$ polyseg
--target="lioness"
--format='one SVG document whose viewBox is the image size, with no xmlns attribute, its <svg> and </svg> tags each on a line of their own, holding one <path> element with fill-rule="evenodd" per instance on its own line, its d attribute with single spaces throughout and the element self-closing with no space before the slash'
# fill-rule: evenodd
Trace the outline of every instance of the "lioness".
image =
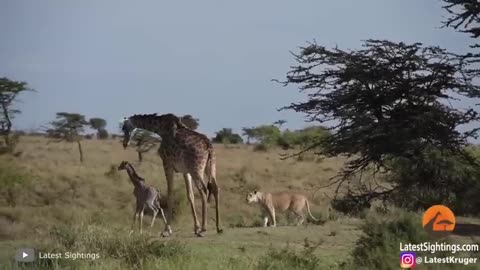
<svg viewBox="0 0 480 270">
<path fill-rule="evenodd" d="M 285 192 L 270 193 L 264 192 L 254 191 L 247 194 L 246 199 L 248 203 L 258 203 L 262 208 L 264 215 L 264 227 L 268 226 L 269 216 L 271 219 L 271 226 L 275 227 L 276 225 L 275 211 L 284 212 L 288 210 L 292 211 L 295 215 L 297 219 L 297 226 L 301 225 L 305 221 L 304 211 L 304 207 L 306 206 L 308 214 L 314 221 L 318 221 L 311 213 L 309 203 L 305 195 L 297 193 Z"/>
</svg>

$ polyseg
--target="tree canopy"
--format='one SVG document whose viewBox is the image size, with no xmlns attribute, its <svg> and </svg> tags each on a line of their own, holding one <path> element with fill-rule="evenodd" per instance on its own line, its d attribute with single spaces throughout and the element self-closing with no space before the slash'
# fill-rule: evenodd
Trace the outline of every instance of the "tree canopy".
<svg viewBox="0 0 480 270">
<path fill-rule="evenodd" d="M 443 22 L 445 27 L 451 27 L 462 32 L 471 34 L 471 37 L 476 38 L 480 37 L 480 2 L 477 0 L 442 0 L 445 4 L 443 7 L 450 15 L 448 19 Z"/>
<path fill-rule="evenodd" d="M 470 159 L 464 148 L 468 138 L 476 137 L 476 130 L 459 131 L 458 127 L 479 120 L 478 114 L 472 108 L 458 109 L 451 107 L 449 102 L 455 99 L 454 95 L 467 96 L 478 93 L 480 88 L 472 83 L 473 77 L 463 72 L 466 67 L 462 57 L 448 52 L 438 47 L 424 46 L 420 43 L 409 44 L 380 40 L 366 40 L 362 49 L 348 51 L 337 48 L 329 49 L 316 44 L 309 44 L 294 55 L 298 65 L 291 68 L 286 77 L 285 85 L 295 84 L 309 98 L 305 101 L 291 104 L 281 109 L 305 113 L 307 121 L 330 125 L 332 134 L 313 143 L 309 148 L 321 146 L 321 154 L 327 156 L 345 155 L 350 158 L 341 171 L 335 183 L 341 184 L 371 167 L 378 171 L 390 171 L 389 161 L 393 158 L 407 158 L 419 156 L 426 148 L 431 147 L 452 155 L 456 155 Z"/>
<path fill-rule="evenodd" d="M 70 142 L 77 142 L 79 152 L 80 156 L 80 161 L 83 162 L 83 153 L 80 141 L 81 137 L 80 135 L 84 130 L 85 126 L 89 125 L 89 121 L 86 121 L 85 116 L 77 113 L 59 112 L 56 115 L 56 120 L 50 122 L 51 128 L 47 130 L 47 134 L 51 137 L 56 138 Z"/>
<path fill-rule="evenodd" d="M 20 93 L 27 91 L 34 91 L 29 88 L 26 82 L 20 82 L 11 80 L 4 77 L 0 79 L 0 135 L 4 137 L 5 144 L 9 147 L 11 143 L 10 140 L 10 135 L 12 128 L 12 121 L 16 114 L 20 113 L 20 110 L 11 108 L 17 99 L 17 98 Z"/>
<path fill-rule="evenodd" d="M 215 143 L 219 143 L 236 144 L 242 144 L 243 140 L 239 134 L 234 133 L 232 129 L 230 128 L 223 128 L 223 129 L 217 132 L 216 131 L 216 136 L 211 140 Z"/>
<path fill-rule="evenodd" d="M 107 123 L 105 119 L 99 118 L 91 118 L 90 120 L 89 118 L 89 123 L 92 128 L 97 130 L 104 129 L 107 125 Z"/>
<path fill-rule="evenodd" d="M 185 115 L 181 117 L 182 124 L 183 123 L 189 128 L 193 130 L 196 130 L 198 128 L 199 124 L 199 119 L 192 117 L 194 116 L 189 115 Z"/>
</svg>

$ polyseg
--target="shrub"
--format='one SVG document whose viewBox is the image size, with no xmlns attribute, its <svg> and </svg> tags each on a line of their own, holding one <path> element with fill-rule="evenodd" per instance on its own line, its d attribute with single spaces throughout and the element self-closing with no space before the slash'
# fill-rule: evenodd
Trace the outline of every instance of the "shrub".
<svg viewBox="0 0 480 270">
<path fill-rule="evenodd" d="M 268 145 L 261 143 L 260 144 L 256 144 L 253 149 L 253 151 L 260 152 L 267 152 L 269 147 L 268 146 Z"/>
<path fill-rule="evenodd" d="M 12 164 L 8 164 L 2 163 L 0 166 L 0 198 L 3 197 L 7 205 L 14 207 L 16 206 L 16 203 L 20 196 L 26 192 L 22 192 L 22 188 L 29 184 L 29 180 L 28 176 L 24 174 L 19 172 L 20 171 L 17 167 Z"/>
<path fill-rule="evenodd" d="M 269 145 L 276 145 L 278 141 L 281 136 L 281 133 L 278 127 L 273 125 L 264 125 L 256 127 L 253 130 L 253 135 L 252 137 L 257 140 L 260 144 Z"/>
<path fill-rule="evenodd" d="M 174 241 L 152 241 L 149 236 L 136 234 L 128 235 L 122 232 L 111 231 L 100 227 L 89 225 L 70 226 L 63 225 L 54 227 L 51 232 L 53 242 L 44 244 L 37 249 L 43 252 L 63 252 L 72 250 L 82 253 L 98 253 L 101 257 L 98 261 L 105 261 L 105 259 L 112 259 L 121 261 L 129 269 L 142 269 L 144 265 L 148 260 L 177 258 L 190 255 L 188 251 L 184 245 Z M 65 259 L 55 260 L 36 260 L 34 264 L 35 269 L 76 269 L 71 260 Z M 98 260 L 96 258 L 92 263 Z"/>
<path fill-rule="evenodd" d="M 97 135 L 97 139 L 107 139 L 109 138 L 109 134 L 107 130 L 103 129 L 99 129 Z"/>
<path fill-rule="evenodd" d="M 386 213 L 382 210 L 378 211 L 370 211 L 367 215 L 365 222 L 361 227 L 363 234 L 356 242 L 352 255 L 351 260 L 343 263 L 341 268 L 346 270 L 355 269 L 363 270 L 372 269 L 398 269 L 399 259 L 399 243 L 410 243 L 415 244 L 432 241 L 423 230 L 421 222 L 422 220 L 421 216 L 416 214 L 397 209 L 393 209 Z M 465 265 L 451 265 L 450 268 L 443 264 L 441 269 L 464 269 Z M 435 256 L 447 256 L 448 252 L 436 252 Z"/>
<path fill-rule="evenodd" d="M 8 145 L 6 144 L 0 144 L 0 154 L 13 154 L 20 140 L 20 133 L 16 132 L 5 136 L 8 136 Z"/>
<path fill-rule="evenodd" d="M 312 126 L 299 130 L 293 131 L 287 130 L 282 133 L 281 137 L 278 141 L 278 145 L 293 146 L 300 146 L 304 148 L 310 146 L 324 138 L 330 135 L 330 133 L 328 129 L 324 127 L 320 126 Z"/>
<path fill-rule="evenodd" d="M 396 210 L 387 215 L 380 215 L 374 212 L 370 212 L 361 228 L 364 234 L 358 239 L 352 254 L 353 265 L 357 266 L 362 269 L 397 269 L 399 257 L 399 243 L 419 243 L 427 241 L 429 238 L 423 230 L 420 216 L 402 211 Z M 346 269 L 350 269 L 348 266 Z"/>
<path fill-rule="evenodd" d="M 215 134 L 217 135 L 211 140 L 215 143 L 234 144 L 242 144 L 243 140 L 239 134 L 233 133 L 232 129 L 228 128 L 224 128 Z"/>
<path fill-rule="evenodd" d="M 302 252 L 296 252 L 287 246 L 285 249 L 278 250 L 272 249 L 265 255 L 260 258 L 257 265 L 256 264 L 256 269 L 261 270 L 277 270 L 290 269 L 315 270 L 320 269 L 320 259 L 313 254 L 317 246 L 311 247 L 306 246 Z"/>
<path fill-rule="evenodd" d="M 118 170 L 118 166 L 114 164 L 111 164 L 107 172 L 104 173 L 105 176 L 115 181 L 119 181 L 120 179 L 120 174 Z"/>
<path fill-rule="evenodd" d="M 473 214 L 475 215 L 480 213 L 480 166 L 469 162 L 462 157 L 451 155 L 447 156 L 435 149 L 429 149 L 416 158 L 410 159 L 397 159 L 392 162 L 392 171 L 387 180 L 400 187 L 397 192 L 392 193 L 390 201 L 400 207 L 405 207 L 412 210 L 424 209 L 436 204 L 443 204 L 447 205 L 457 214 Z M 479 158 L 475 158 L 474 162 L 480 162 Z"/>
</svg>

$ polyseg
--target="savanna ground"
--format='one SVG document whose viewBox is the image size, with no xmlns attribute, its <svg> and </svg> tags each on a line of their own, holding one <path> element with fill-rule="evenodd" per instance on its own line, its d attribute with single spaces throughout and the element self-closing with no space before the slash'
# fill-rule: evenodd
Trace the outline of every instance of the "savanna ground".
<svg viewBox="0 0 480 270">
<path fill-rule="evenodd" d="M 54 143 L 40 137 L 22 137 L 18 150 L 22 152 L 18 157 L 4 155 L 0 157 L 1 177 L 5 182 L 0 199 L 0 269 L 32 268 L 37 269 L 211 269 L 283 269 L 269 267 L 270 262 L 290 256 L 299 269 L 335 269 L 348 261 L 357 241 L 362 234 L 361 226 L 365 221 L 358 217 L 350 217 L 331 211 L 328 216 L 328 203 L 335 187 L 324 189 L 314 194 L 308 190 L 318 185 L 327 184 L 329 178 L 336 174 L 343 163 L 342 158 L 318 159 L 311 154 L 285 160 L 279 159 L 284 150 L 272 149 L 266 152 L 255 152 L 248 146 L 215 145 L 217 156 L 217 176 L 221 189 L 221 208 L 224 233 L 219 235 L 215 232 L 214 203 L 210 203 L 207 236 L 199 239 L 193 235 L 193 222 L 186 200 L 184 180 L 180 174 L 175 175 L 176 205 L 174 225 L 174 236 L 167 239 L 159 237 L 163 227 L 162 219 L 157 219 L 153 230 L 149 229 L 150 215 L 144 217 L 144 235 L 128 235 L 132 220 L 134 201 L 131 184 L 125 172 L 115 170 L 122 160 L 132 161 L 141 176 L 165 193 L 166 183 L 160 159 L 154 149 L 145 155 L 142 164 L 137 162 L 137 155 L 133 148 L 124 150 L 118 140 L 82 140 L 85 156 L 84 164 L 80 164 L 76 144 L 70 143 Z M 298 227 L 287 224 L 286 216 L 278 215 L 279 228 L 263 228 L 259 207 L 245 203 L 245 192 L 254 189 L 273 191 L 290 190 L 303 192 L 309 196 L 313 215 L 322 219 L 318 224 L 311 223 Z M 32 264 L 16 264 L 12 259 L 17 247 L 32 247 L 45 252 L 67 252 L 99 253 L 100 258 L 95 260 L 46 260 Z M 476 240 L 470 235 L 453 237 L 451 241 L 468 243 Z M 280 252 L 286 246 L 298 252 L 299 256 Z M 479 223 L 474 218 L 463 219 L 472 223 Z M 200 210 L 200 202 L 197 195 L 196 207 Z M 398 256 L 394 264 L 398 266 Z"/>
</svg>

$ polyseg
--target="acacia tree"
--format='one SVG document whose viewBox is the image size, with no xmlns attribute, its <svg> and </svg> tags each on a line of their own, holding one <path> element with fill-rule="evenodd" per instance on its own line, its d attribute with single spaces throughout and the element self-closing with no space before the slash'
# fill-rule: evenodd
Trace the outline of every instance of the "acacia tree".
<svg viewBox="0 0 480 270">
<path fill-rule="evenodd" d="M 47 134 L 51 137 L 55 138 L 69 142 L 76 142 L 78 146 L 78 149 L 80 157 L 80 162 L 84 163 L 83 162 L 83 152 L 82 148 L 81 141 L 82 136 L 80 134 L 84 131 L 84 127 L 89 124 L 86 120 L 84 115 L 76 113 L 58 112 L 56 115 L 56 120 L 50 123 L 51 128 L 47 130 Z"/>
<path fill-rule="evenodd" d="M 307 121 L 331 124 L 331 135 L 327 136 L 307 147 L 304 151 L 320 146 L 320 154 L 329 157 L 343 155 L 349 158 L 337 176 L 333 178 L 330 185 L 337 184 L 336 199 L 341 186 L 345 187 L 347 196 L 357 203 L 361 201 L 367 205 L 372 198 L 387 198 L 392 192 L 407 188 L 407 183 L 403 183 L 400 179 L 389 187 L 364 184 L 362 177 L 363 173 L 371 169 L 376 173 L 380 172 L 387 173 L 392 169 L 392 161 L 399 159 L 421 158 L 428 148 L 434 148 L 446 155 L 458 157 L 469 162 L 474 161 L 465 150 L 467 139 L 476 136 L 476 129 L 463 132 L 458 131 L 459 126 L 479 120 L 477 113 L 471 109 L 457 109 L 447 105 L 454 95 L 469 95 L 480 90 L 478 86 L 473 85 L 471 76 L 462 72 L 466 67 L 462 57 L 450 53 L 438 47 L 426 47 L 419 43 L 409 44 L 392 42 L 384 40 L 366 40 L 361 50 L 344 51 L 338 48 L 330 49 L 314 44 L 301 48 L 300 52 L 294 56 L 299 65 L 290 68 L 283 85 L 297 84 L 300 90 L 308 95 L 308 100 L 291 104 L 282 108 L 306 114 Z M 427 175 L 415 181 L 435 182 Z"/>
<path fill-rule="evenodd" d="M 450 27 L 460 32 L 466 33 L 470 34 L 471 38 L 476 39 L 480 36 L 480 3 L 476 0 L 442 0 L 446 4 L 442 7 L 448 12 L 449 16 L 443 23 L 443 27 Z M 478 67 L 478 63 L 480 63 L 480 53 L 476 52 L 471 52 L 463 56 L 463 60 L 466 65 L 474 65 L 474 68 L 468 68 L 462 72 L 467 74 L 467 76 L 480 76 L 480 70 Z M 480 93 L 476 92 L 471 92 L 470 97 L 480 97 Z M 480 48 L 480 44 L 474 44 L 469 47 L 475 50 Z"/>
<path fill-rule="evenodd" d="M 272 124 L 279 126 L 277 127 L 280 129 L 286 122 L 287 124 L 287 121 L 283 119 L 281 119 L 276 121 Z"/>
<path fill-rule="evenodd" d="M 451 27 L 462 32 L 471 34 L 471 37 L 476 38 L 480 37 L 480 2 L 477 0 L 442 0 L 446 4 L 442 7 L 451 15 L 447 20 L 443 22 L 444 27 Z"/>
<path fill-rule="evenodd" d="M 222 128 L 220 131 L 216 132 L 216 136 L 212 139 L 212 142 L 217 143 L 239 144 L 243 144 L 243 140 L 239 134 L 232 132 L 234 131 L 230 128 Z"/>
<path fill-rule="evenodd" d="M 242 135 L 246 136 L 247 138 L 247 142 L 245 143 L 250 144 L 250 140 L 255 137 L 255 129 L 254 127 L 250 128 L 245 127 L 243 128 L 242 129 Z"/>
<path fill-rule="evenodd" d="M 143 162 L 143 153 L 145 153 L 149 151 L 154 147 L 161 142 L 161 138 L 159 136 L 152 132 L 147 130 L 140 129 L 136 129 L 134 134 L 131 135 L 131 142 L 136 145 L 136 149 L 138 156 L 139 162 Z"/>
<path fill-rule="evenodd" d="M 16 114 L 20 113 L 20 110 L 11 108 L 17 99 L 18 95 L 26 91 L 33 91 L 33 89 L 28 88 L 27 82 L 21 82 L 9 80 L 10 79 L 3 77 L 5 78 L 0 78 L 0 135 L 3 136 L 4 141 L 7 147 L 13 147 L 11 139 L 12 121 L 15 115 Z"/>
<path fill-rule="evenodd" d="M 101 139 L 105 139 L 108 138 L 108 133 L 105 129 L 105 128 L 107 124 L 106 120 L 105 120 L 101 118 L 92 118 L 88 120 L 90 125 L 93 129 L 97 130 L 97 138 Z"/>
</svg>

